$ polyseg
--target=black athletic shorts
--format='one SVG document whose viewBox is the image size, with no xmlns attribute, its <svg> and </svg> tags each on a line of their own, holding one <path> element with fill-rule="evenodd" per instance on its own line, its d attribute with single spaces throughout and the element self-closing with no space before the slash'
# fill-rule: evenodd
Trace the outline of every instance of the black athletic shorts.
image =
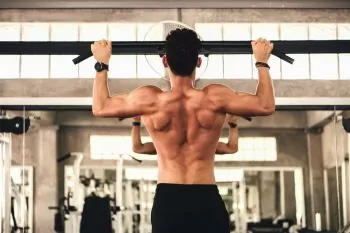
<svg viewBox="0 0 350 233">
<path fill-rule="evenodd" d="M 152 233 L 229 233 L 229 216 L 224 203 L 220 195 L 216 185 L 193 185 L 171 184 L 158 184 L 156 190 L 152 211 L 151 219 L 152 223 Z"/>
</svg>

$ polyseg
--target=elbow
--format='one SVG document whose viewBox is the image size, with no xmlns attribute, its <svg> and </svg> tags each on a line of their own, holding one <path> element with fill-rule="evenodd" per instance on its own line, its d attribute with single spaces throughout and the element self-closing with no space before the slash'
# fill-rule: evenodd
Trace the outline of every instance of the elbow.
<svg viewBox="0 0 350 233">
<path fill-rule="evenodd" d="M 264 109 L 265 111 L 266 116 L 273 115 L 271 114 L 275 113 L 276 109 L 274 104 L 273 106 L 270 106 Z"/>
<path fill-rule="evenodd" d="M 93 116 L 100 117 L 104 116 L 103 115 L 103 111 L 99 108 L 94 107 L 93 106 L 92 111 Z"/>
<path fill-rule="evenodd" d="M 104 115 L 104 113 L 103 108 L 104 110 L 103 104 L 95 104 L 95 102 L 92 106 L 92 114 L 95 116 L 100 117 Z"/>
<path fill-rule="evenodd" d="M 93 116 L 100 117 L 120 117 L 119 114 L 120 116 L 119 112 L 116 111 L 116 109 L 112 109 L 109 107 L 110 105 L 107 100 L 101 103 L 95 104 L 92 105 L 92 112 Z"/>
<path fill-rule="evenodd" d="M 142 154 L 142 146 L 138 146 L 134 145 L 132 147 L 132 151 L 135 153 Z"/>
<path fill-rule="evenodd" d="M 238 149 L 238 145 L 236 144 L 234 145 L 229 145 L 228 148 L 228 154 L 233 154 L 237 153 Z"/>
<path fill-rule="evenodd" d="M 268 104 L 262 105 L 262 107 L 261 111 L 263 116 L 269 116 L 273 114 L 274 112 L 275 114 L 276 108 L 275 103 L 270 104 L 270 103 Z"/>
<path fill-rule="evenodd" d="M 110 97 L 104 98 L 97 98 L 93 97 L 92 110 L 93 115 L 99 117 L 105 117 L 110 116 L 111 112 L 112 113 L 110 108 L 111 104 L 111 100 Z M 114 112 L 114 109 L 113 110 Z"/>
</svg>

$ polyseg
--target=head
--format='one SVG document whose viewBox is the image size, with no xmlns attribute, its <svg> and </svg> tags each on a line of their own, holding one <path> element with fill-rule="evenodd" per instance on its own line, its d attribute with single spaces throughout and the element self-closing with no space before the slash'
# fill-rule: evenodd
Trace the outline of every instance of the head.
<svg viewBox="0 0 350 233">
<path fill-rule="evenodd" d="M 163 56 L 163 63 L 164 67 L 169 68 L 172 73 L 177 76 L 186 77 L 193 75 L 196 67 L 200 67 L 201 63 L 201 60 L 198 56 L 202 45 L 200 40 L 196 32 L 189 29 L 183 28 L 181 29 L 176 29 L 170 32 L 166 38 L 165 47 L 165 56 Z"/>
</svg>

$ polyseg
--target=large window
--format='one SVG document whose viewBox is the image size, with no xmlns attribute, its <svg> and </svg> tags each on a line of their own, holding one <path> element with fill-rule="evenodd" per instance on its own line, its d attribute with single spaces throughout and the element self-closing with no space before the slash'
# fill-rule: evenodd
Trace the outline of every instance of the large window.
<svg viewBox="0 0 350 233">
<path fill-rule="evenodd" d="M 153 23 L 0 23 L 0 41 L 93 41 L 106 38 L 113 41 L 126 41 L 163 40 L 164 31 L 159 27 L 155 27 L 149 30 Z M 72 60 L 77 55 L 10 55 L 0 55 L 0 63 L 6 65 L 7 70 L 0 72 L 0 78 L 4 78 L 8 79 L 13 78 L 94 78 L 94 59 L 90 58 L 86 60 L 78 65 L 73 65 Z M 110 70 L 110 78 L 160 78 L 160 74 L 165 73 L 159 56 L 146 56 L 127 55 L 113 55 L 111 59 Z M 32 69 L 36 64 L 40 64 L 40 69 Z M 153 68 L 149 67 L 151 63 Z"/>
<path fill-rule="evenodd" d="M 239 149 L 237 153 L 233 154 L 221 155 L 217 155 L 216 158 L 217 161 L 273 161 L 277 161 L 277 145 L 276 138 L 272 137 L 240 137 L 238 145 Z M 219 140 L 223 142 L 227 141 L 227 138 L 222 138 Z"/>
<path fill-rule="evenodd" d="M 165 30 L 161 27 L 153 27 L 153 22 L 136 23 L 15 23 L 1 22 L 0 27 L 0 41 L 92 41 L 105 38 L 115 41 L 131 41 L 160 40 L 164 39 Z M 261 37 L 265 37 L 271 40 L 323 40 L 327 39 L 350 40 L 350 24 L 319 23 L 198 23 L 194 27 L 203 40 L 242 40 L 247 41 Z M 72 60 L 76 55 L 0 55 L 0 63 L 7 67 L 0 72 L 0 78 L 94 78 L 94 72 L 93 67 L 94 59 L 90 58 L 78 65 L 73 65 Z M 294 54 L 290 55 L 296 59 L 295 64 L 291 65 L 273 56 L 270 61 L 272 79 L 325 79 L 329 80 L 344 79 L 350 79 L 349 71 L 350 54 Z M 206 66 L 206 58 L 203 66 L 196 72 L 204 79 L 249 79 L 258 78 L 252 55 L 210 55 Z M 158 78 L 165 73 L 159 56 L 113 55 L 111 60 L 110 71 L 110 78 Z M 32 69 L 35 64 L 40 64 L 41 69 Z"/>
<path fill-rule="evenodd" d="M 108 160 L 112 159 L 112 160 L 120 158 L 121 154 L 125 156 L 123 158 L 127 160 L 132 159 L 125 155 L 129 155 L 134 154 L 132 150 L 132 144 L 130 136 L 122 136 L 100 135 L 90 135 L 90 151 L 91 159 L 98 160 Z M 155 160 L 157 156 L 147 155 L 138 155 L 138 158 L 145 160 Z M 142 137 L 142 141 L 145 142 L 151 141 L 150 137 Z"/>
<path fill-rule="evenodd" d="M 261 37 L 271 40 L 346 40 L 350 40 L 350 24 L 337 24 L 307 23 L 285 23 L 281 24 L 273 23 L 255 23 L 251 24 L 245 23 L 224 23 L 220 24 L 202 23 L 196 24 L 196 31 L 206 40 L 212 39 L 219 40 L 243 40 L 247 41 Z M 350 62 L 350 58 L 348 54 L 293 54 L 289 56 L 295 57 L 295 63 L 291 65 L 281 60 L 274 56 L 270 58 L 271 72 L 272 79 L 322 79 L 326 80 L 345 79 L 350 79 L 349 68 L 345 65 Z M 224 55 L 224 59 L 211 59 L 209 55 L 209 67 L 214 65 L 214 68 L 208 69 L 201 78 L 213 78 L 213 73 L 215 73 L 215 78 L 233 79 L 242 78 L 252 79 L 258 77 L 256 69 L 253 66 L 254 59 L 249 55 Z M 222 75 L 221 68 L 224 71 Z"/>
<path fill-rule="evenodd" d="M 215 159 L 218 161 L 277 161 L 277 149 L 276 138 L 272 137 L 240 137 L 239 140 L 239 151 L 235 154 L 220 155 L 216 155 Z M 134 154 L 132 150 L 131 136 L 121 136 L 99 135 L 91 135 L 90 138 L 90 148 L 91 158 L 96 160 L 113 159 L 119 158 L 120 155 Z M 138 158 L 142 160 L 156 160 L 156 155 L 137 155 Z M 150 142 L 152 138 L 148 137 L 142 137 L 142 142 Z M 222 138 L 219 140 L 223 142 L 227 141 L 227 138 Z M 125 157 L 126 160 L 131 158 Z"/>
<path fill-rule="evenodd" d="M 121 136 L 94 135 L 90 136 L 90 153 L 91 159 L 100 160 L 119 159 L 120 155 L 129 154 L 131 153 L 132 143 L 131 145 L 131 140 L 130 136 Z"/>
</svg>

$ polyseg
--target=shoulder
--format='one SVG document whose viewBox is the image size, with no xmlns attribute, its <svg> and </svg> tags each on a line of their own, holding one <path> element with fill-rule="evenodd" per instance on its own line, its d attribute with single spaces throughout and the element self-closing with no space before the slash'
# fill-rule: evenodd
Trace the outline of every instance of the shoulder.
<svg viewBox="0 0 350 233">
<path fill-rule="evenodd" d="M 202 89 L 204 93 L 209 94 L 222 93 L 224 91 L 233 90 L 228 87 L 224 85 L 220 84 L 210 84 L 206 86 Z"/>
<path fill-rule="evenodd" d="M 147 86 L 142 86 L 136 89 L 136 90 L 146 92 L 162 93 L 163 92 L 159 87 L 152 85 L 145 85 Z"/>
<path fill-rule="evenodd" d="M 133 91 L 134 93 L 135 94 L 141 96 L 156 96 L 156 95 L 164 92 L 158 87 L 151 85 L 145 85 L 147 86 L 142 86 L 137 88 Z"/>
<path fill-rule="evenodd" d="M 236 96 L 236 92 L 234 90 L 227 86 L 220 84 L 211 84 L 203 88 L 203 91 L 208 99 L 213 103 L 216 108 L 216 109 L 221 110 L 223 109 L 225 105 L 234 100 Z"/>
</svg>

